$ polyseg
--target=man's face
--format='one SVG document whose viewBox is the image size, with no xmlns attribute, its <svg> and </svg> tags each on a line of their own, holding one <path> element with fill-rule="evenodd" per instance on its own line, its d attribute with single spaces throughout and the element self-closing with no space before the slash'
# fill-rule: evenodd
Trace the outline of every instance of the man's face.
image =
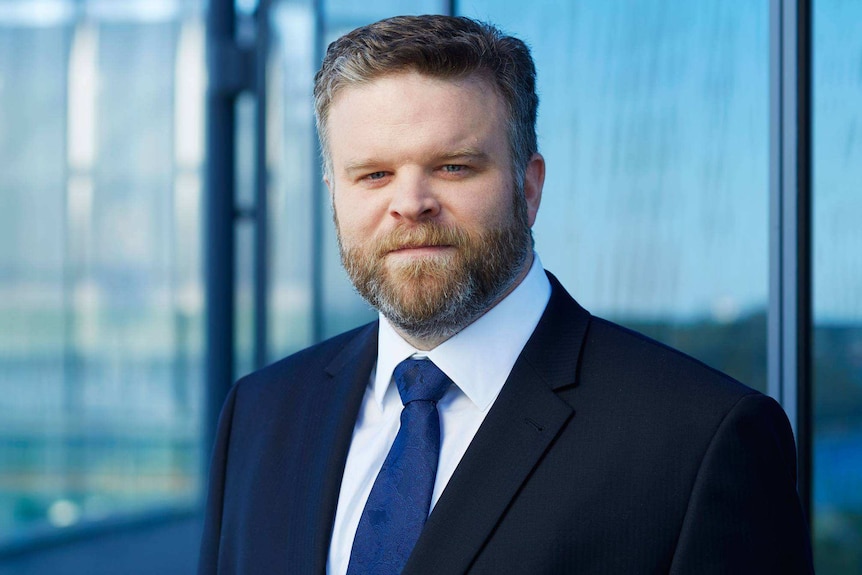
<svg viewBox="0 0 862 575">
<path fill-rule="evenodd" d="M 503 297 L 526 273 L 531 257 L 530 231 L 539 203 L 545 164 L 537 154 L 528 165 L 523 195 L 515 190 L 508 140 L 505 106 L 490 83 L 476 76 L 455 80 L 436 79 L 410 71 L 381 77 L 367 84 L 345 88 L 337 94 L 330 109 L 328 123 L 332 173 L 327 180 L 332 196 L 342 260 L 358 292 L 404 333 L 417 338 L 441 341 L 469 324 Z"/>
</svg>

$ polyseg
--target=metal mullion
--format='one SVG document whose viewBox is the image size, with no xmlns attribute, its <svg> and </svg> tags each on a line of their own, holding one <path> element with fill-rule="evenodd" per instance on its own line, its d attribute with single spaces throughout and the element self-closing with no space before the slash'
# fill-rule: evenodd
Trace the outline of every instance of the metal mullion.
<svg viewBox="0 0 862 575">
<path fill-rule="evenodd" d="M 807 512 L 810 506 L 811 449 L 810 405 L 811 391 L 810 360 L 811 295 L 810 234 L 811 201 L 810 186 L 810 139 L 811 129 L 810 92 L 810 2 L 806 0 L 772 0 L 770 7 L 770 157 L 770 294 L 768 342 L 768 392 L 781 403 L 788 415 L 796 437 L 798 449 L 799 494 Z"/>
<path fill-rule="evenodd" d="M 221 84 L 226 64 L 224 47 L 234 43 L 236 12 L 233 0 L 210 0 L 207 16 L 207 62 L 210 81 L 207 92 L 206 127 L 205 217 L 204 230 L 206 314 L 205 323 L 205 377 L 206 389 L 205 454 L 210 453 L 222 403 L 232 384 L 234 364 L 234 294 L 236 281 L 234 273 L 236 251 L 234 221 L 235 161 L 236 92 Z"/>
<path fill-rule="evenodd" d="M 796 15 L 796 92 L 797 96 L 796 117 L 796 212 L 787 216 L 796 218 L 795 254 L 796 268 L 795 280 L 796 292 L 795 308 L 796 392 L 797 439 L 799 478 L 799 490 L 807 517 L 811 517 L 812 445 L 813 434 L 812 421 L 812 331 L 813 325 L 812 302 L 812 196 L 811 177 L 812 155 L 812 46 L 811 41 L 812 33 L 811 0 L 796 0 L 793 7 Z"/>
</svg>

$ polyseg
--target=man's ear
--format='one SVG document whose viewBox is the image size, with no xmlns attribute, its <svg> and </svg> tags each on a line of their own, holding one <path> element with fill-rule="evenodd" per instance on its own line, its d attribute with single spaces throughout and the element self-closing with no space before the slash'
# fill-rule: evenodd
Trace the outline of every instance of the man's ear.
<svg viewBox="0 0 862 575">
<path fill-rule="evenodd" d="M 543 156 L 538 153 L 534 153 L 527 165 L 525 172 L 524 183 L 524 195 L 527 207 L 528 223 L 531 228 L 534 224 L 540 204 L 545 176 L 545 162 Z"/>
</svg>

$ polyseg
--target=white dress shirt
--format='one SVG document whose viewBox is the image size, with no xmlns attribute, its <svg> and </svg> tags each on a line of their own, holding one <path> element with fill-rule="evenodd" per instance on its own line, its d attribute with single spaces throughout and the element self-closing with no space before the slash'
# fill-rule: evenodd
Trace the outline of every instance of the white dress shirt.
<svg viewBox="0 0 862 575">
<path fill-rule="evenodd" d="M 454 383 L 437 404 L 441 426 L 441 446 L 439 463 L 431 504 L 433 508 L 502 388 L 523 348 L 537 325 L 550 297 L 551 287 L 538 256 L 534 253 L 533 264 L 526 277 L 507 297 L 465 329 L 430 351 L 419 351 L 404 340 L 384 317 L 380 316 L 377 364 L 371 375 L 355 426 L 341 485 L 327 565 L 327 574 L 346 575 L 355 532 L 368 496 L 399 429 L 402 405 L 398 391 L 392 380 L 394 368 L 403 360 L 413 356 L 430 358 Z"/>
</svg>

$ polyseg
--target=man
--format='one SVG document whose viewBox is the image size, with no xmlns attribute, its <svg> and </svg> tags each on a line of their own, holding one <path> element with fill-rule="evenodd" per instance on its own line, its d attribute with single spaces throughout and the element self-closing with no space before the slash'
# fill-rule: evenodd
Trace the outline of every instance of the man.
<svg viewBox="0 0 862 575">
<path fill-rule="evenodd" d="M 565 573 L 783 574 L 812 572 L 809 541 L 795 489 L 795 447 L 785 416 L 777 403 L 684 355 L 587 313 L 542 266 L 532 248 L 531 228 L 541 201 L 545 165 L 537 151 L 535 71 L 527 46 L 491 27 L 463 17 L 395 17 L 351 32 L 331 45 L 315 80 L 316 115 L 343 263 L 359 293 L 380 312 L 380 320 L 309 348 L 241 380 L 230 393 L 221 418 L 212 467 L 200 573 L 343 573 L 524 574 Z"/>
</svg>

